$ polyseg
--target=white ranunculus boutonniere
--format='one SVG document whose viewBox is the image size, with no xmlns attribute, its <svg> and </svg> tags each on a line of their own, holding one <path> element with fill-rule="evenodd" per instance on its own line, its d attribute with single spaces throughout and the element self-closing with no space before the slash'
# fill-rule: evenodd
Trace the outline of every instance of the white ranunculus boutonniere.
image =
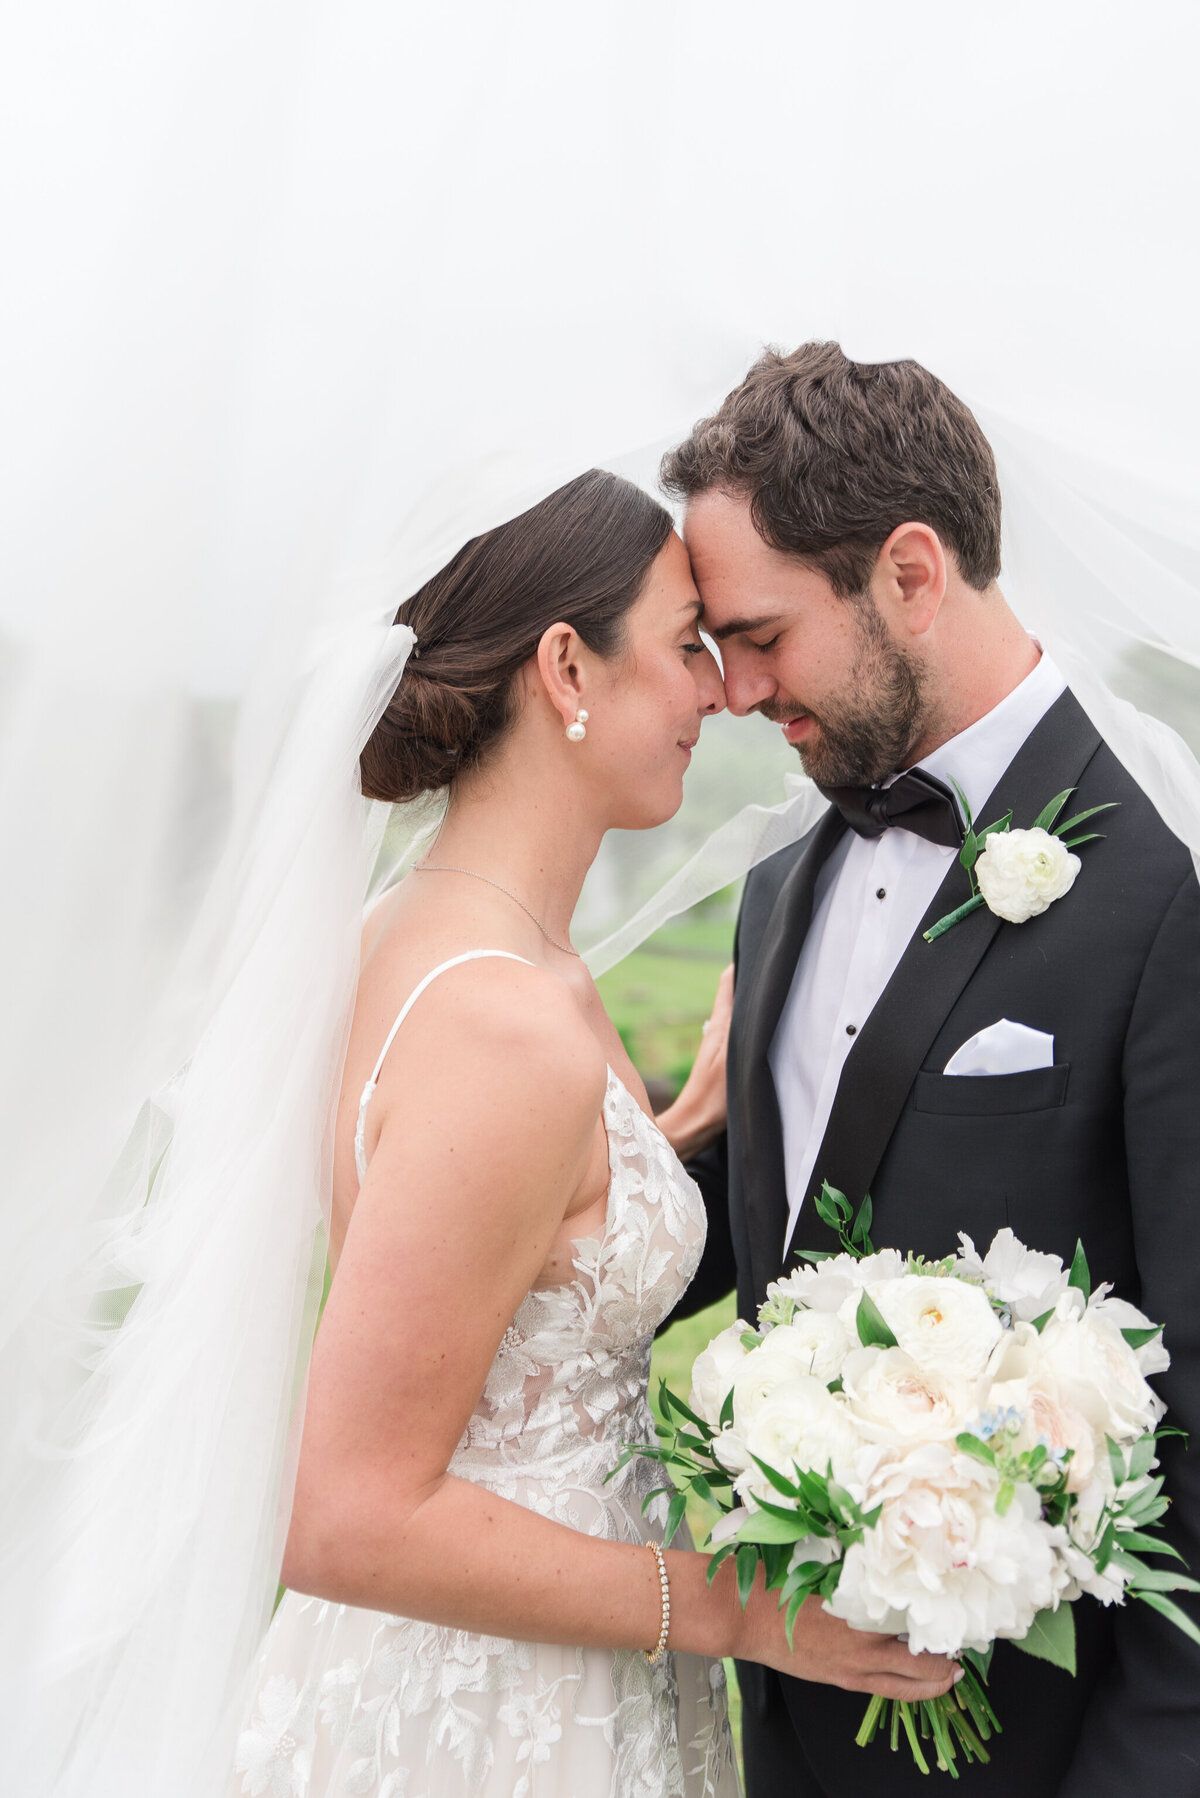
<svg viewBox="0 0 1200 1798">
<path fill-rule="evenodd" d="M 1081 859 L 1071 851 L 1086 842 L 1099 839 L 1102 833 L 1068 834 L 1097 814 L 1115 808 L 1116 801 L 1092 807 L 1062 822 L 1055 822 L 1074 789 L 1066 789 L 1049 802 L 1029 828 L 1012 828 L 1012 813 L 977 832 L 962 790 L 954 783 L 968 826 L 959 859 L 970 881 L 973 896 L 923 933 L 930 943 L 983 905 L 1006 922 L 1023 923 L 1047 910 L 1049 905 L 1069 892 L 1079 871 Z"/>
<path fill-rule="evenodd" d="M 1070 852 L 1060 838 L 1040 828 L 1012 829 L 990 836 L 975 864 L 975 879 L 987 908 L 1008 922 L 1022 923 L 1048 909 L 1049 904 L 1064 896 L 1073 884 L 1081 864 L 1078 856 Z"/>
</svg>

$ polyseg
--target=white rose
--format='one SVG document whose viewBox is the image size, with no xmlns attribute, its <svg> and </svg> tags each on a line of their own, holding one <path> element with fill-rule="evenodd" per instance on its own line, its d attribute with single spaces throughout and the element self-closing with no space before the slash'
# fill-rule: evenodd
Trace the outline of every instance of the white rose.
<svg viewBox="0 0 1200 1798">
<path fill-rule="evenodd" d="M 960 1233 L 959 1268 L 980 1280 L 990 1294 L 1009 1306 L 1014 1319 L 1031 1322 L 1053 1308 L 1069 1282 L 1069 1274 L 1058 1257 L 1030 1250 L 1017 1239 L 1011 1229 L 1005 1228 L 996 1234 L 984 1258 L 980 1260 L 970 1237 Z"/>
<path fill-rule="evenodd" d="M 948 1440 L 965 1428 L 976 1410 L 971 1383 L 956 1373 L 923 1367 L 903 1350 L 871 1347 L 853 1350 L 846 1359 L 843 1377 L 846 1406 L 863 1436 L 873 1441 L 906 1446 L 915 1441 Z"/>
<path fill-rule="evenodd" d="M 826 1384 L 840 1376 L 845 1355 L 857 1344 L 857 1334 L 852 1338 L 838 1316 L 831 1312 L 815 1310 L 799 1310 L 787 1325 L 778 1326 L 770 1332 L 758 1353 L 771 1353 L 785 1356 L 799 1369 Z"/>
<path fill-rule="evenodd" d="M 984 1292 L 962 1280 L 909 1274 L 901 1279 L 869 1288 L 870 1295 L 901 1347 L 922 1366 L 973 1379 L 981 1373 L 1003 1329 Z M 842 1321 L 857 1334 L 857 1298 L 852 1296 L 842 1308 Z"/>
<path fill-rule="evenodd" d="M 712 1340 L 693 1363 L 690 1406 L 710 1427 L 717 1428 L 724 1402 L 733 1385 L 735 1373 L 748 1354 L 740 1339 L 749 1327 L 742 1321 L 738 1320 Z"/>
<path fill-rule="evenodd" d="M 851 1294 L 856 1297 L 866 1285 L 883 1283 L 903 1277 L 906 1265 L 905 1259 L 897 1250 L 887 1249 L 861 1259 L 842 1253 L 815 1264 L 803 1265 L 768 1288 L 768 1292 L 789 1295 L 800 1305 L 814 1310 L 838 1312 Z"/>
<path fill-rule="evenodd" d="M 1057 1459 L 1064 1451 L 1071 1450 L 1066 1483 L 1068 1492 L 1079 1493 L 1092 1481 L 1096 1465 L 1097 1445 L 1095 1433 L 1088 1419 L 1066 1399 L 1055 1381 L 1044 1373 L 1040 1379 L 996 1383 L 988 1400 L 991 1406 L 1002 1410 L 1010 1407 L 1021 1415 L 1022 1425 L 1012 1444 L 1018 1453 L 1030 1450 L 1042 1443 Z"/>
<path fill-rule="evenodd" d="M 835 1478 L 843 1482 L 850 1475 L 861 1441 L 842 1400 L 829 1392 L 818 1379 L 795 1372 L 787 1383 L 780 1384 L 758 1409 L 743 1438 L 748 1453 L 790 1478 L 794 1467 L 824 1475 L 832 1464 Z M 751 1464 L 735 1483 L 739 1496 L 777 1501 L 779 1495 L 759 1469 Z"/>
<path fill-rule="evenodd" d="M 1040 1441 L 1053 1453 L 1070 1449 L 1073 1455 L 1068 1469 L 1067 1490 L 1078 1494 L 1092 1481 L 1097 1455 L 1103 1451 L 1090 1421 L 1059 1382 L 1049 1361 L 1042 1354 L 1042 1340 L 1031 1324 L 1019 1323 L 998 1343 L 980 1386 L 980 1408 L 1003 1412 L 1010 1409 L 1019 1415 L 1022 1423 L 1012 1445 L 1018 1453 L 1033 1449 Z"/>
<path fill-rule="evenodd" d="M 1067 850 L 1061 839 L 1040 828 L 1000 831 L 990 834 L 973 868 L 978 887 L 990 911 L 1007 921 L 1019 924 L 1047 910 L 1050 904 L 1065 895 L 1073 884 L 1080 867 L 1079 858 Z"/>
<path fill-rule="evenodd" d="M 1127 1329 L 1147 1330 L 1154 1327 L 1151 1319 L 1137 1307 L 1122 1299 L 1093 1294 L 1088 1307 L 1097 1311 L 1123 1331 Z M 1133 1351 L 1141 1373 L 1146 1377 L 1167 1370 L 1172 1362 L 1161 1332 L 1147 1343 Z"/>
<path fill-rule="evenodd" d="M 1135 1352 L 1126 1343 L 1117 1324 L 1099 1308 L 1087 1308 L 1078 1319 L 1060 1314 L 1067 1308 L 1062 1304 L 1041 1335 L 1039 1349 L 1042 1365 L 1048 1369 L 1065 1400 L 1084 1415 L 1097 1433 L 1111 1435 L 1118 1442 L 1132 1442 L 1154 1427 L 1166 1408 L 1144 1379 Z"/>
<path fill-rule="evenodd" d="M 1071 1583 L 1063 1558 L 1065 1533 L 1042 1522 L 1038 1497 L 1031 1487 L 1020 1486 L 1003 1517 L 996 1512 L 997 1473 L 945 1444 L 928 1444 L 880 1465 L 868 1483 L 864 1506 L 883 1505 L 878 1523 L 847 1551 L 838 1587 L 825 1608 L 857 1628 L 907 1634 L 912 1652 L 955 1653 L 967 1646 L 983 1651 L 994 1638 L 1025 1635 L 1037 1611 L 1055 1604 Z"/>
</svg>

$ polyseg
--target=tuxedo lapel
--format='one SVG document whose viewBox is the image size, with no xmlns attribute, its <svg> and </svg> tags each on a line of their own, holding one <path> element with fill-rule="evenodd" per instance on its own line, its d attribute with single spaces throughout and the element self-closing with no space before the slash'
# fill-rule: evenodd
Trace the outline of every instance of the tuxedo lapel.
<svg viewBox="0 0 1200 1798">
<path fill-rule="evenodd" d="M 956 859 L 847 1059 L 812 1178 L 814 1191 L 826 1179 L 858 1203 L 868 1191 L 927 1052 L 1003 922 L 983 906 L 930 945 L 921 933 L 969 897 L 968 877 Z M 979 815 L 981 825 L 1012 809 L 1017 827 L 1026 827 L 1056 791 L 1076 783 L 1102 740 L 1069 690 L 1056 701 L 1025 742 Z"/>
<path fill-rule="evenodd" d="M 787 1200 L 780 1112 L 768 1058 L 771 1043 L 792 984 L 796 963 L 812 920 L 815 887 L 822 867 L 847 828 L 841 815 L 832 807 L 822 820 L 780 888 L 761 937 L 761 946 L 750 980 L 737 1047 L 733 1094 L 738 1108 L 741 1169 L 753 1277 L 756 1290 L 777 1274 L 787 1216 Z"/>
</svg>

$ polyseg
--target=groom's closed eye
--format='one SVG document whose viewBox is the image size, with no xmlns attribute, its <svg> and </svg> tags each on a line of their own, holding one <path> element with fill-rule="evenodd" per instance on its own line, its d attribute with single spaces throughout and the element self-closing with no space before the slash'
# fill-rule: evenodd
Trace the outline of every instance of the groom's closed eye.
<svg viewBox="0 0 1200 1798">
<path fill-rule="evenodd" d="M 784 622 L 780 615 L 761 615 L 757 617 L 749 616 L 732 620 L 718 627 L 705 627 L 717 643 L 723 643 L 736 636 L 749 638 L 751 633 L 772 630 L 775 632 L 770 641 L 774 643 L 779 633 L 778 627 Z M 770 643 L 764 644 L 755 643 L 753 647 L 769 647 Z"/>
</svg>

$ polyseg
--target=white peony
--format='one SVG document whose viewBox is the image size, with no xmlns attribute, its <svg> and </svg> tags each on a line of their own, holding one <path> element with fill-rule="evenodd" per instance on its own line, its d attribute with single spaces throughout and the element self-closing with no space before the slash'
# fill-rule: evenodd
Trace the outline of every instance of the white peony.
<svg viewBox="0 0 1200 1798">
<path fill-rule="evenodd" d="M 748 1353 L 741 1340 L 748 1327 L 742 1320 L 738 1320 L 711 1340 L 693 1364 L 690 1406 L 710 1427 L 717 1428 L 725 1400 L 733 1385 L 734 1375 Z"/>
<path fill-rule="evenodd" d="M 843 1377 L 846 1406 L 859 1430 L 868 1440 L 905 1447 L 916 1441 L 949 1440 L 967 1427 L 976 1410 L 972 1384 L 956 1373 L 923 1367 L 902 1349 L 867 1347 L 852 1351 L 846 1360 Z"/>
<path fill-rule="evenodd" d="M 778 1385 L 769 1398 L 759 1406 L 743 1437 L 747 1453 L 789 1477 L 795 1465 L 804 1471 L 825 1475 L 832 1463 L 834 1477 L 843 1482 L 850 1476 L 861 1442 L 843 1401 L 815 1378 L 795 1371 L 788 1382 Z M 739 1497 L 778 1499 L 778 1493 L 752 1461 L 735 1483 Z"/>
<path fill-rule="evenodd" d="M 1069 1284 L 1069 1274 L 1058 1257 L 1029 1250 L 1007 1226 L 995 1235 L 986 1255 L 980 1260 L 971 1237 L 960 1233 L 961 1249 L 957 1264 L 964 1273 L 979 1280 L 991 1294 L 1009 1307 L 1014 1319 L 1031 1322 L 1051 1310 Z"/>
<path fill-rule="evenodd" d="M 952 1277 L 910 1275 L 869 1289 L 871 1297 L 902 1348 L 922 1366 L 974 1379 L 981 1373 L 1003 1329 L 985 1294 L 977 1287 Z M 840 1313 L 843 1322 L 857 1334 L 858 1295 L 849 1296 Z"/>
<path fill-rule="evenodd" d="M 1071 889 L 1080 867 L 1080 859 L 1066 848 L 1061 839 L 1040 828 L 992 832 L 974 866 L 976 882 L 989 910 L 1008 922 L 1021 923 L 1040 914 Z"/>
<path fill-rule="evenodd" d="M 912 1652 L 956 1653 L 966 1646 L 983 1651 L 994 1638 L 1025 1635 L 1037 1611 L 1055 1605 L 1071 1581 L 1061 1555 L 1066 1535 L 1042 1522 L 1037 1493 L 1021 1485 L 1003 1517 L 995 1509 L 998 1482 L 996 1472 L 945 1444 L 927 1444 L 878 1467 L 868 1483 L 865 1505 L 883 1505 L 877 1525 L 847 1550 L 839 1585 L 826 1608 L 856 1628 L 907 1634 Z"/>
<path fill-rule="evenodd" d="M 1136 1354 L 1125 1341 L 1116 1322 L 1099 1307 L 1088 1307 L 1081 1316 L 1072 1316 L 1069 1300 L 1074 1295 L 1065 1295 L 1041 1335 L 1039 1350 L 1042 1365 L 1049 1370 L 1066 1402 L 1081 1411 L 1098 1433 L 1112 1436 L 1117 1442 L 1131 1442 L 1155 1427 L 1166 1407 L 1148 1385 L 1141 1371 Z"/>
</svg>

